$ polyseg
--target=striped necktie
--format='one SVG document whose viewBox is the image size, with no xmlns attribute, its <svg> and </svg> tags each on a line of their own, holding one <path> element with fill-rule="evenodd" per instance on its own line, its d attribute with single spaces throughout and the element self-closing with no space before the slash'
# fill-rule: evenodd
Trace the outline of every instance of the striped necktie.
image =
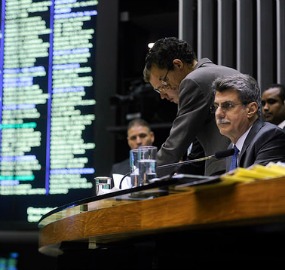
<svg viewBox="0 0 285 270">
<path fill-rule="evenodd" d="M 233 154 L 230 167 L 230 171 L 236 169 L 237 167 L 237 159 L 239 151 L 239 150 L 236 146 L 235 144 L 234 146 L 234 156 Z"/>
</svg>

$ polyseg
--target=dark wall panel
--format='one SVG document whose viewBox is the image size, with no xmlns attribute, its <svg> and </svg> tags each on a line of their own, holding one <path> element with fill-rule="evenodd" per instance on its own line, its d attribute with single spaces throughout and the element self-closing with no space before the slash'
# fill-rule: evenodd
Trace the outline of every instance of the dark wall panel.
<svg viewBox="0 0 285 270">
<path fill-rule="evenodd" d="M 201 0 L 195 1 L 191 0 L 181 0 L 180 5 L 180 15 L 183 19 L 179 25 L 180 38 L 187 40 L 196 48 L 198 57 L 208 57 L 216 63 L 236 68 L 242 72 L 254 76 L 260 84 L 261 89 L 272 83 L 285 83 L 285 76 L 281 73 L 284 69 L 285 61 L 284 51 L 285 29 L 284 17 L 285 11 L 285 4 L 283 0 Z M 190 20 L 194 18 L 197 18 L 197 23 Z M 196 36 L 192 33 L 197 33 Z"/>
</svg>

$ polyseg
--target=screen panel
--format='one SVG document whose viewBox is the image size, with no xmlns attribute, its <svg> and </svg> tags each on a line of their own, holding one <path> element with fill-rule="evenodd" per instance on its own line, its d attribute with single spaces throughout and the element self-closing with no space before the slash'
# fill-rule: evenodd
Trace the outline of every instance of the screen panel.
<svg viewBox="0 0 285 270">
<path fill-rule="evenodd" d="M 94 137 L 95 109 L 95 64 L 97 8 L 98 0 L 1 0 L 0 78 L 0 229 L 28 229 L 37 227 L 37 222 L 41 216 L 55 207 L 93 195 L 94 177 L 96 169 L 93 162 L 95 147 Z"/>
</svg>

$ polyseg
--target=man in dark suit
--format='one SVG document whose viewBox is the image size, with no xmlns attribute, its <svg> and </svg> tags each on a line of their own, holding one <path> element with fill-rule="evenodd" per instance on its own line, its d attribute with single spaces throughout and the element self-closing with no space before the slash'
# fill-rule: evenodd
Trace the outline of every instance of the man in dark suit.
<svg viewBox="0 0 285 270">
<path fill-rule="evenodd" d="M 285 162 L 285 132 L 274 124 L 267 122 L 263 122 L 261 118 L 261 91 L 255 79 L 249 75 L 243 74 L 234 75 L 216 79 L 213 84 L 215 116 L 217 125 L 221 134 L 229 138 L 231 141 L 229 148 L 236 146 L 238 150 L 237 166 L 246 168 L 254 164 L 266 165 L 270 162 Z M 231 158 L 227 158 L 227 171 L 231 171 L 230 164 Z"/>
<path fill-rule="evenodd" d="M 265 89 L 262 94 L 262 98 L 261 102 L 262 106 L 262 112 L 264 120 L 277 125 L 281 128 L 285 129 L 285 86 L 281 84 L 272 84 Z"/>
<path fill-rule="evenodd" d="M 129 122 L 127 129 L 127 141 L 130 148 L 131 149 L 136 149 L 140 147 L 141 146 L 149 146 L 153 144 L 155 138 L 154 133 L 151 129 L 149 124 L 145 121 L 145 120 L 137 118 L 139 119 L 133 119 L 133 120 Z M 129 158 L 126 159 L 118 163 L 113 164 L 111 171 L 111 177 L 113 173 L 117 174 L 121 174 L 124 175 L 130 172 L 130 163 Z"/>
<path fill-rule="evenodd" d="M 240 73 L 236 70 L 228 67 L 216 65 L 206 57 L 198 61 L 192 47 L 186 42 L 173 37 L 158 39 L 146 55 L 144 72 L 144 80 L 152 85 L 162 98 L 178 104 L 178 111 L 168 137 L 161 147 L 157 154 L 157 166 L 180 161 L 190 144 L 197 139 L 203 148 L 206 156 L 212 155 L 217 152 L 227 149 L 230 142 L 227 138 L 221 135 L 215 123 L 214 113 L 210 110 L 213 103 L 213 95 L 211 87 L 212 82 L 218 77 L 228 75 Z M 225 160 L 210 159 L 205 162 L 205 175 L 213 175 L 225 172 Z M 159 176 L 167 172 L 160 172 L 157 170 Z"/>
</svg>

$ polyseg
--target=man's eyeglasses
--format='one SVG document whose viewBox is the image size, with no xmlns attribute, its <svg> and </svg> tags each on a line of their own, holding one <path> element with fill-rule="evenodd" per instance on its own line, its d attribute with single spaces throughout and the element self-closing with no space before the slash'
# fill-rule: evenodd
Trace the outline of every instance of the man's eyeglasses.
<svg viewBox="0 0 285 270">
<path fill-rule="evenodd" d="M 160 80 L 161 82 L 161 86 L 157 88 L 153 89 L 160 94 L 160 93 L 166 89 L 169 85 L 167 81 L 167 77 L 169 70 L 168 68 L 167 71 L 164 77 Z"/>
<path fill-rule="evenodd" d="M 167 80 L 168 72 L 169 74 L 169 69 L 167 69 L 167 71 L 165 75 L 161 80 L 162 85 L 166 86 L 168 84 Z"/>
<path fill-rule="evenodd" d="M 220 107 L 223 112 L 225 112 L 229 111 L 239 105 L 246 105 L 242 103 L 235 103 L 230 101 L 226 101 L 220 104 L 216 103 L 212 106 L 212 108 L 214 112 Z"/>
</svg>

